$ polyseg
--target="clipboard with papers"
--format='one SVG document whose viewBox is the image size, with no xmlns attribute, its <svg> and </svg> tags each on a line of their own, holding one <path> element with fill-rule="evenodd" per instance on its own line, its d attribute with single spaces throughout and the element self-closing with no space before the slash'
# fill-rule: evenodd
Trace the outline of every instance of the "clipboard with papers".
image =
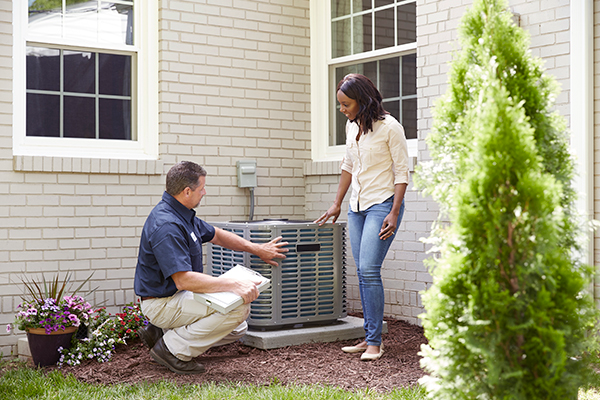
<svg viewBox="0 0 600 400">
<path fill-rule="evenodd" d="M 227 313 L 241 305 L 244 301 L 242 297 L 232 292 L 217 292 L 215 293 L 194 293 L 194 299 L 199 302 L 223 314 L 227 314 Z M 218 277 L 234 277 L 238 279 L 244 279 L 257 278 L 261 280 L 261 283 L 257 285 L 259 293 L 267 289 L 270 283 L 270 280 L 259 273 L 251 269 L 238 264 Z"/>
</svg>

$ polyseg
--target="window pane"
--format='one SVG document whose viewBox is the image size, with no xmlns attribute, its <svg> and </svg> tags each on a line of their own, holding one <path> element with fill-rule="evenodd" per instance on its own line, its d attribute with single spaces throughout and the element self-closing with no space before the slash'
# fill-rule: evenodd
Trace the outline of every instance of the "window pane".
<svg viewBox="0 0 600 400">
<path fill-rule="evenodd" d="M 410 3 L 398 7 L 397 17 L 398 19 L 398 45 L 416 42 L 416 3 Z"/>
<path fill-rule="evenodd" d="M 379 82 L 378 75 L 378 63 L 376 62 L 370 62 L 359 65 L 356 72 L 364 75 L 370 79 L 374 84 L 377 88 L 379 86 L 378 83 Z"/>
<path fill-rule="evenodd" d="M 95 42 L 133 45 L 133 1 L 123 1 L 118 4 L 109 1 L 75 0 L 66 0 L 66 7 L 63 14 L 60 0 L 51 0 L 41 1 L 37 0 L 29 6 L 29 15 L 28 34 L 46 37 L 59 38 L 75 38 L 85 42 L 90 41 Z"/>
<path fill-rule="evenodd" d="M 406 138 L 409 139 L 417 139 L 417 99 L 415 98 L 403 100 L 402 105 L 402 124 L 405 130 Z"/>
<path fill-rule="evenodd" d="M 335 138 L 335 142 L 329 144 L 331 145 L 341 145 L 345 144 L 346 135 L 345 130 L 346 123 L 348 120 L 348 118 L 340 112 L 338 106 L 335 118 L 336 122 L 335 123 L 335 130 L 336 134 Z"/>
<path fill-rule="evenodd" d="M 70 96 L 64 96 L 64 137 L 75 138 L 95 138 L 95 99 L 93 98 Z"/>
<path fill-rule="evenodd" d="M 410 54 L 402 57 L 402 95 L 416 95 L 417 92 L 416 87 L 416 54 Z"/>
<path fill-rule="evenodd" d="M 40 34 L 49 37 L 62 37 L 62 26 L 61 22 L 62 14 L 62 5 L 61 1 L 56 0 L 49 2 L 40 2 L 36 1 L 29 4 L 28 32 L 36 34 Z"/>
<path fill-rule="evenodd" d="M 368 51 L 372 50 L 372 14 L 365 14 L 353 18 L 354 25 L 354 31 L 353 36 L 355 41 L 354 45 L 353 54 L 357 54 Z"/>
<path fill-rule="evenodd" d="M 380 49 L 395 46 L 395 38 L 396 34 L 394 28 L 394 10 L 392 7 L 387 9 L 375 12 L 375 49 Z"/>
<path fill-rule="evenodd" d="M 348 67 L 335 68 L 335 78 L 336 88 L 337 86 L 337 85 L 342 79 L 345 76 L 349 73 L 353 73 L 351 71 L 352 66 Z M 334 99 L 336 102 L 337 104 L 337 99 Z"/>
<path fill-rule="evenodd" d="M 400 78 L 399 70 L 400 58 L 390 58 L 392 59 L 380 60 L 380 79 L 381 93 L 383 98 L 395 98 L 399 97 L 400 89 Z"/>
<path fill-rule="evenodd" d="M 134 0 L 29 0 L 29 17 L 26 36 L 30 43 L 45 42 L 62 44 L 50 46 L 61 47 L 63 42 L 60 38 L 68 38 L 75 47 L 53 49 L 29 46 L 26 55 L 26 135 L 76 138 L 134 140 L 132 106 L 136 100 L 132 98 L 134 55 L 99 53 L 93 49 L 114 47 L 109 44 L 124 44 L 133 45 Z M 131 54 L 135 54 L 136 49 L 131 48 Z M 71 50 L 77 48 L 89 51 Z"/>
<path fill-rule="evenodd" d="M 336 88 L 338 82 L 342 80 L 346 75 L 352 73 L 356 73 L 364 75 L 371 79 L 374 84 L 377 85 L 377 62 L 373 61 L 367 63 L 355 64 L 337 68 L 335 70 L 336 84 Z"/>
<path fill-rule="evenodd" d="M 112 43 L 124 43 L 129 45 L 133 45 L 133 5 L 116 4 L 111 2 L 102 2 L 102 5 L 99 16 L 99 37 L 100 41 Z"/>
<path fill-rule="evenodd" d="M 350 39 L 352 38 L 351 31 L 351 26 L 350 19 L 345 19 L 339 21 L 333 22 L 332 27 L 332 57 L 340 57 L 352 54 L 351 53 L 351 43 Z"/>
<path fill-rule="evenodd" d="M 332 0 L 331 3 L 332 18 L 334 18 L 350 14 L 350 1 L 346 0 Z"/>
<path fill-rule="evenodd" d="M 39 1 L 35 1 L 29 0 L 28 8 L 30 17 L 37 15 L 49 15 L 62 12 L 62 0 Z M 82 0 L 80 1 L 86 1 Z"/>
<path fill-rule="evenodd" d="M 372 9 L 372 4 L 371 0 L 353 0 L 353 10 L 355 13 L 358 12 Z"/>
<path fill-rule="evenodd" d="M 108 139 L 131 140 L 131 101 L 127 100 L 104 99 L 100 99 L 99 110 L 99 120 L 100 130 L 99 135 L 100 139 Z"/>
<path fill-rule="evenodd" d="M 416 97 L 410 98 L 404 96 L 416 96 L 416 54 L 411 54 L 401 57 L 396 57 L 378 61 L 339 67 L 335 69 L 336 84 L 345 76 L 350 73 L 360 73 L 372 80 L 382 94 L 384 108 L 403 125 L 408 139 L 413 139 L 417 137 L 417 102 Z M 347 118 L 339 112 L 339 105 L 335 96 L 333 98 L 336 104 L 335 120 L 332 134 L 330 138 L 330 145 L 343 145 L 345 141 L 345 125 Z M 402 83 L 399 77 L 402 72 Z M 402 94 L 400 94 L 400 86 L 402 86 Z M 399 69 L 402 62 L 402 70 Z"/>
<path fill-rule="evenodd" d="M 130 96 L 131 94 L 131 56 L 107 54 L 99 54 L 99 94 Z"/>
<path fill-rule="evenodd" d="M 332 57 L 334 58 L 402 45 L 416 42 L 416 2 L 400 5 L 396 5 L 394 0 L 374 0 L 374 9 L 371 0 L 332 0 L 332 20 L 344 16 L 343 20 L 332 21 Z"/>
<path fill-rule="evenodd" d="M 387 5 L 395 3 L 394 2 L 394 0 L 375 0 L 375 7 L 379 7 Z"/>
<path fill-rule="evenodd" d="M 76 37 L 82 40 L 97 41 L 98 21 L 98 9 L 97 1 L 92 1 L 82 2 L 79 0 L 66 0 L 66 12 L 63 18 L 63 37 Z"/>
<path fill-rule="evenodd" d="M 401 116 L 400 109 L 400 101 L 396 100 L 392 101 L 385 101 L 384 99 L 383 105 L 384 109 L 390 113 L 396 120 L 400 122 L 402 119 L 399 117 Z"/>
<path fill-rule="evenodd" d="M 64 59 L 64 91 L 78 93 L 95 93 L 95 53 L 88 52 L 68 51 L 63 51 Z"/>
<path fill-rule="evenodd" d="M 60 136 L 60 95 L 51 95 L 27 93 L 26 98 L 26 136 L 33 136 L 56 137 Z"/>
<path fill-rule="evenodd" d="M 27 47 L 26 52 L 26 89 L 39 90 L 60 91 L 60 50 L 56 49 L 43 48 L 39 47 Z"/>
</svg>

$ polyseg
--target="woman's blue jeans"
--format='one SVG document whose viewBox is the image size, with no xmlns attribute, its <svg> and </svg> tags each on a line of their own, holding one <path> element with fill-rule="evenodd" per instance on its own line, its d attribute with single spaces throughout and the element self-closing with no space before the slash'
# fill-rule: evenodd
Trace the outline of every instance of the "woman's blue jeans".
<svg viewBox="0 0 600 400">
<path fill-rule="evenodd" d="M 393 196 L 382 203 L 374 205 L 363 211 L 354 212 L 350 209 L 348 215 L 348 225 L 352 252 L 357 268 L 360 295 L 364 318 L 365 339 L 368 345 L 380 346 L 383 321 L 384 299 L 384 290 L 380 270 L 387 253 L 396 234 L 385 240 L 379 239 L 379 234 L 383 221 L 392 209 L 393 201 Z M 402 219 L 405 207 L 403 200 L 397 222 L 397 229 Z"/>
</svg>

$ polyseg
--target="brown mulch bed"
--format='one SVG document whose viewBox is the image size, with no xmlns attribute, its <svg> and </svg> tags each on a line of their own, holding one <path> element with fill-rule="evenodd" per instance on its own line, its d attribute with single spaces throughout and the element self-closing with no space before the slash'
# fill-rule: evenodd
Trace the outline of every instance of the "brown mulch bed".
<svg viewBox="0 0 600 400">
<path fill-rule="evenodd" d="M 420 356 L 418 354 L 421 344 L 426 343 L 422 328 L 402 321 L 386 318 L 388 325 L 388 333 L 383 335 L 385 354 L 381 359 L 375 362 L 361 362 L 359 354 L 346 354 L 340 351 L 341 346 L 355 344 L 356 340 L 327 343 L 313 343 L 268 350 L 257 349 L 236 343 L 211 349 L 196 360 L 206 366 L 207 372 L 199 375 L 177 375 L 153 361 L 148 351 L 138 339 L 118 348 L 111 361 L 105 363 L 89 360 L 76 367 L 62 367 L 62 371 L 73 374 L 79 380 L 90 383 L 101 384 L 152 382 L 167 380 L 182 384 L 189 384 L 237 382 L 256 385 L 268 385 L 274 382 L 301 384 L 326 384 L 349 390 L 366 389 L 388 392 L 394 388 L 414 385 L 424 372 L 419 365 Z"/>
</svg>

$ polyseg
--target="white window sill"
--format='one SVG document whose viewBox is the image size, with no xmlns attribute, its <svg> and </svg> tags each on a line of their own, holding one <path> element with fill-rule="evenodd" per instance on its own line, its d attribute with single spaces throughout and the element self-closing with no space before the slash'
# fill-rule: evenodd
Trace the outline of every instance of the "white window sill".
<svg viewBox="0 0 600 400">
<path fill-rule="evenodd" d="M 163 172 L 163 160 L 108 159 L 64 157 L 40 156 L 17 155 L 13 157 L 13 171 L 26 172 L 84 173 L 91 174 L 119 174 L 142 175 L 161 175 Z"/>
<path fill-rule="evenodd" d="M 307 176 L 332 175 L 337 175 L 341 173 L 341 168 L 340 168 L 342 160 L 336 160 L 332 161 L 309 161 L 305 162 L 304 167 L 304 175 Z M 409 157 L 409 171 L 414 172 L 415 167 L 417 163 L 417 157 Z"/>
</svg>

